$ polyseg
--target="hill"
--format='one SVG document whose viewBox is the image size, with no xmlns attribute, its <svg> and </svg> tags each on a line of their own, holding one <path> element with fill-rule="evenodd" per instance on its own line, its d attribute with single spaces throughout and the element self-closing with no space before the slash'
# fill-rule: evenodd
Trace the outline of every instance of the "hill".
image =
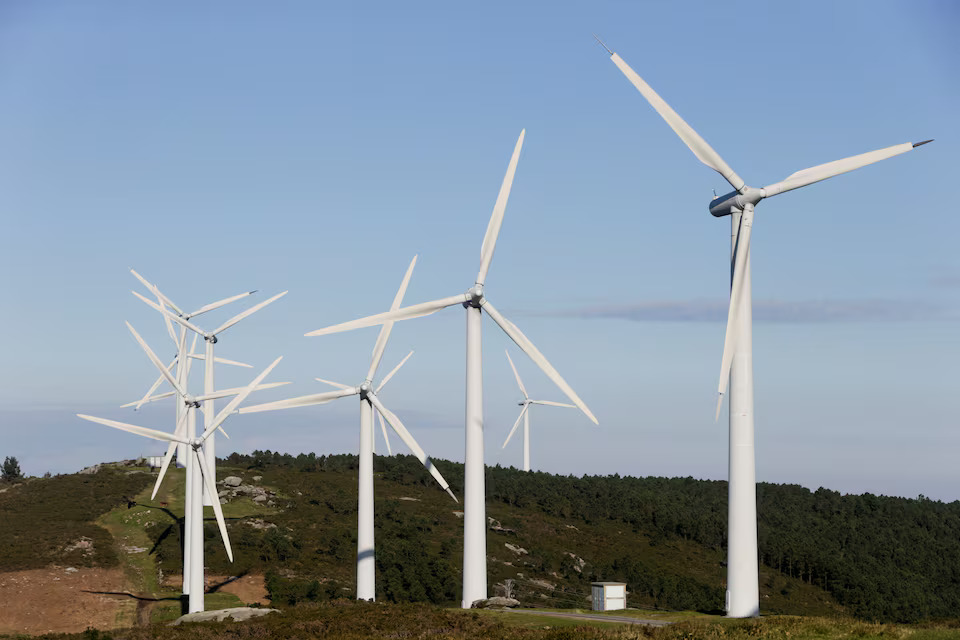
<svg viewBox="0 0 960 640">
<path fill-rule="evenodd" d="M 490 466 L 487 470 L 489 579 L 491 594 L 508 589 L 526 606 L 566 608 L 586 607 L 591 580 L 621 580 L 629 584 L 631 607 L 717 611 L 722 606 L 725 574 L 726 484 L 688 478 L 566 477 Z M 876 621 L 911 621 L 953 617 L 960 607 L 960 504 L 873 496 L 845 496 L 823 489 L 812 492 L 797 486 L 759 484 L 761 607 L 764 614 L 836 615 L 844 613 Z M 246 486 L 272 492 L 270 501 L 253 502 L 249 493 L 225 504 L 236 561 L 228 564 L 214 523 L 206 523 L 207 572 L 224 576 L 262 574 L 273 604 L 287 605 L 353 595 L 356 513 L 356 457 L 255 453 L 249 456 L 233 454 L 222 462 L 219 476 L 238 475 Z M 0 551 L 0 572 L 81 561 L 90 566 L 115 566 L 118 561 L 136 564 L 137 588 L 153 594 L 162 589 L 162 579 L 180 571 L 181 471 L 173 473 L 157 503 L 148 501 L 153 475 L 132 469 L 104 469 L 94 475 L 34 479 L 0 493 L 0 516 L 13 543 Z M 457 505 L 437 487 L 413 457 L 375 457 L 378 600 L 458 604 L 463 522 Z M 436 460 L 455 492 L 462 492 L 462 465 Z M 79 559 L 67 549 L 85 537 L 97 552 Z M 111 538 L 144 552 L 118 555 L 107 542 Z M 123 499 L 135 495 L 136 507 Z M 175 578 L 166 591 L 180 586 Z"/>
</svg>

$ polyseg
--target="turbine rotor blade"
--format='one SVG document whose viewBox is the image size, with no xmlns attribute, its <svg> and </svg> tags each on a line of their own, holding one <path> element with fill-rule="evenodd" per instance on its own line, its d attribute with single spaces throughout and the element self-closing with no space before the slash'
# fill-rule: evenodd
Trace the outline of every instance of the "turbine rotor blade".
<svg viewBox="0 0 960 640">
<path fill-rule="evenodd" d="M 320 378 L 314 378 L 318 381 L 334 387 L 340 389 L 346 390 L 347 389 L 354 389 L 355 387 L 327 380 Z"/>
<path fill-rule="evenodd" d="M 177 392 L 182 395 L 188 395 L 178 382 L 165 367 L 153 351 L 136 331 L 130 323 L 126 321 L 126 325 L 148 357 L 151 361 Z"/>
<path fill-rule="evenodd" d="M 141 295 L 137 292 L 133 291 L 132 293 L 150 307 L 158 311 L 170 319 L 193 332 L 206 338 L 210 336 L 204 330 L 191 323 L 180 316 L 173 313 L 163 307 Z"/>
<path fill-rule="evenodd" d="M 596 418 L 585 404 L 539 350 L 533 344 L 514 324 L 507 319 L 484 297 L 481 301 L 481 307 L 490 317 L 534 362 L 587 417 L 595 424 L 599 424 Z"/>
<path fill-rule="evenodd" d="M 383 324 L 373 350 L 371 362 L 366 379 L 371 381 L 375 375 L 380 363 L 387 343 L 393 327 L 394 322 L 388 322 Z M 410 264 L 401 283 L 400 287 L 390 307 L 390 311 L 395 311 L 399 309 L 409 283 L 415 265 L 418 257 L 415 255 Z"/>
<path fill-rule="evenodd" d="M 202 478 L 203 486 L 210 500 L 226 551 L 228 557 L 233 563 L 233 557 L 232 550 L 227 531 L 224 517 L 214 481 L 214 474 L 207 464 L 203 449 L 199 448 L 192 451 L 200 468 Z"/>
<path fill-rule="evenodd" d="M 577 408 L 576 406 L 571 404 L 552 401 L 534 400 L 530 400 L 530 404 L 534 404 L 552 406 L 562 407 L 567 408 Z"/>
<path fill-rule="evenodd" d="M 525 135 L 525 129 L 523 129 L 518 138 L 505 175 L 486 231 L 481 249 L 481 264 L 476 281 L 477 285 L 483 285 L 490 265 L 494 255 L 496 242 L 499 234 L 510 193 Z"/>
<path fill-rule="evenodd" d="M 708 143 L 667 104 L 618 54 L 613 53 L 611 58 L 614 63 L 701 162 L 721 174 L 735 190 L 739 191 L 745 187 L 745 183 Z"/>
<path fill-rule="evenodd" d="M 256 293 L 256 290 L 235 295 L 206 305 L 190 313 L 185 315 L 188 319 L 208 312 L 217 309 L 235 301 Z"/>
<path fill-rule="evenodd" d="M 207 440 L 229 416 L 263 380 L 283 358 L 283 355 L 276 359 L 247 386 L 226 405 L 214 419 L 201 436 L 201 440 Z"/>
<path fill-rule="evenodd" d="M 170 442 L 161 467 L 151 495 L 151 500 L 154 500 L 157 494 L 163 479 L 178 445 L 176 442 Z"/>
<path fill-rule="evenodd" d="M 76 414 L 79 418 L 146 437 L 158 440 L 172 442 L 178 442 L 184 444 L 190 444 L 189 440 L 174 434 L 170 434 L 157 430 L 130 424 L 81 414 Z"/>
<path fill-rule="evenodd" d="M 730 298 L 718 389 L 721 401 L 727 387 L 732 361 L 736 347 L 736 340 L 737 312 L 739 308 L 750 245 L 750 240 L 752 232 L 753 206 L 748 204 L 742 213 L 740 227 L 737 238 Z M 719 418 L 720 402 L 718 402 L 715 420 Z"/>
<path fill-rule="evenodd" d="M 504 449 L 516 431 L 521 421 L 528 410 L 530 404 L 525 403 L 516 421 L 503 444 L 501 449 Z"/>
<path fill-rule="evenodd" d="M 252 368 L 252 365 L 219 357 L 215 357 L 214 360 L 215 363 L 247 368 Z M 205 360 L 205 354 L 195 353 L 190 353 L 188 357 L 200 360 Z"/>
<path fill-rule="evenodd" d="M 769 197 L 818 182 L 880 161 L 912 150 L 923 143 L 903 143 L 878 150 L 857 155 L 808 168 L 796 172 L 779 182 L 764 187 L 765 197 Z"/>
<path fill-rule="evenodd" d="M 237 323 L 287 294 L 289 291 L 284 291 L 232 317 L 211 333 L 213 335 L 217 335 Z"/>
<path fill-rule="evenodd" d="M 464 293 L 442 299 L 418 304 L 396 310 L 378 314 L 343 323 L 306 333 L 308 337 L 332 334 L 364 327 L 374 326 L 393 321 L 400 321 L 432 314 L 444 308 L 465 302 L 470 299 L 470 295 Z"/>
<path fill-rule="evenodd" d="M 234 396 L 244 391 L 247 387 L 239 387 L 216 391 L 210 394 L 195 396 L 193 400 L 200 402 L 207 400 L 217 399 Z M 275 382 L 258 385 L 251 391 L 259 391 L 271 389 L 290 384 L 290 382 Z"/>
<path fill-rule="evenodd" d="M 325 404 L 339 398 L 359 394 L 359 389 L 351 387 L 352 388 L 297 397 L 256 405 L 247 406 L 239 409 L 238 413 L 242 414 L 268 411 Z"/>
<path fill-rule="evenodd" d="M 400 363 L 393 368 L 383 379 L 378 387 L 376 388 L 375 393 L 379 393 L 380 391 L 399 370 L 412 355 L 413 355 L 414 351 L 412 349 L 400 362 Z"/>
<path fill-rule="evenodd" d="M 505 350 L 509 363 L 514 374 L 519 387 L 524 396 L 525 400 L 529 398 L 528 394 L 516 369 L 512 360 L 509 355 L 509 351 Z"/>
<path fill-rule="evenodd" d="M 411 451 L 421 462 L 439 484 L 455 501 L 459 502 L 450 489 L 448 484 L 438 469 L 396 415 L 386 409 L 375 394 L 368 394 L 367 398 L 371 403 L 382 415 L 387 422 Z"/>
<path fill-rule="evenodd" d="M 155 284 L 149 282 L 133 269 L 129 270 L 145 287 L 165 304 L 171 308 L 179 314 L 183 313 L 181 309 L 166 296 L 159 289 Z"/>
<path fill-rule="evenodd" d="M 172 440 L 169 445 L 162 464 L 151 496 L 151 500 L 155 499 L 160 486 L 174 454 L 179 444 Z M 181 429 L 185 422 L 188 411 L 184 410 L 181 414 L 174 431 L 175 435 L 181 435 Z"/>
<path fill-rule="evenodd" d="M 153 402 L 168 398 L 176 394 L 176 391 L 170 391 L 152 396 L 146 396 L 137 401 L 127 403 L 120 406 L 120 408 L 125 408 L 134 407 L 136 411 L 144 404 Z M 157 379 L 162 383 L 164 379 L 162 376 Z M 151 391 L 154 389 L 152 386 Z"/>
<path fill-rule="evenodd" d="M 164 381 L 164 376 L 160 374 L 153 384 L 139 401 L 125 404 L 120 407 L 125 408 L 130 406 L 134 406 L 136 411 L 142 406 L 142 404 L 153 401 L 150 399 L 152 395 Z M 167 367 L 168 372 L 179 362 L 179 356 L 176 356 Z"/>
<path fill-rule="evenodd" d="M 375 411 L 377 416 L 386 445 L 389 455 L 392 456 L 392 451 L 388 435 L 386 426 L 382 415 L 379 411 Z"/>
</svg>

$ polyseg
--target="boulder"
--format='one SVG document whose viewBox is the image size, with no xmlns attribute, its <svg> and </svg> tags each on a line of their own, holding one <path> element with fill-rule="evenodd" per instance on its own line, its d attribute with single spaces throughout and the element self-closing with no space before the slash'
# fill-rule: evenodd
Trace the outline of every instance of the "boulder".
<svg viewBox="0 0 960 640">
<path fill-rule="evenodd" d="M 224 478 L 222 482 L 225 486 L 232 487 L 239 487 L 242 483 L 242 479 L 236 476 L 229 476 Z"/>
<path fill-rule="evenodd" d="M 279 612 L 279 610 L 270 608 L 237 607 L 218 610 L 200 612 L 184 615 L 170 623 L 171 626 L 187 622 L 196 622 L 219 621 L 229 620 L 238 621 L 246 620 L 266 615 L 273 612 Z"/>
<path fill-rule="evenodd" d="M 483 608 L 506 607 L 514 607 L 519 606 L 520 602 L 513 598 L 496 596 L 490 598 L 478 600 L 472 603 L 471 608 Z"/>
</svg>

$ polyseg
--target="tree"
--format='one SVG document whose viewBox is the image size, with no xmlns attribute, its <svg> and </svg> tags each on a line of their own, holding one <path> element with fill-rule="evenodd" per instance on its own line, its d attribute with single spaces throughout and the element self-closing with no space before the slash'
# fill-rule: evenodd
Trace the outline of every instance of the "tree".
<svg viewBox="0 0 960 640">
<path fill-rule="evenodd" d="M 7 456 L 5 459 L 2 466 L 2 479 L 6 481 L 13 481 L 24 478 L 16 457 Z"/>
</svg>

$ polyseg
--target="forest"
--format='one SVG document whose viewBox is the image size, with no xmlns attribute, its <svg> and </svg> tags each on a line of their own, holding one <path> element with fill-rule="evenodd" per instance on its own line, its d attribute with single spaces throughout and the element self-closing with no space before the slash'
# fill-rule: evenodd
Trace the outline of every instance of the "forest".
<svg viewBox="0 0 960 640">
<path fill-rule="evenodd" d="M 719 613 L 724 599 L 726 508 L 726 482 L 680 478 L 601 476 L 562 476 L 495 466 L 487 468 L 488 568 L 491 596 L 510 584 L 524 606 L 584 607 L 591 580 L 627 581 L 631 606 Z M 809 615 L 851 615 L 866 621 L 909 622 L 950 619 L 960 610 L 960 502 L 865 495 L 843 495 L 831 490 L 762 483 L 758 485 L 761 612 Z M 258 514 L 227 517 L 236 562 L 228 564 L 213 520 L 205 522 L 205 553 L 209 570 L 218 574 L 263 573 L 272 602 L 285 605 L 351 596 L 355 577 L 357 456 L 347 455 L 283 454 L 260 450 L 248 455 L 232 454 L 220 462 L 220 477 L 233 473 L 259 480 L 275 494 L 276 507 L 263 507 Z M 462 508 L 445 495 L 413 456 L 375 456 L 377 598 L 383 601 L 458 604 L 462 555 Z M 151 485 L 155 474 L 103 466 L 99 472 L 22 480 L 17 489 L 0 493 L 5 549 L 0 555 L 0 572 L 41 567 L 54 563 L 112 567 L 117 561 L 106 531 L 93 522 L 111 508 L 127 509 Z M 147 506 L 156 517 L 146 525 L 157 567 L 166 574 L 179 573 L 181 522 L 164 503 Z M 462 495 L 463 465 L 435 460 L 456 494 Z M 78 539 L 87 539 L 95 553 L 70 546 Z"/>
</svg>

